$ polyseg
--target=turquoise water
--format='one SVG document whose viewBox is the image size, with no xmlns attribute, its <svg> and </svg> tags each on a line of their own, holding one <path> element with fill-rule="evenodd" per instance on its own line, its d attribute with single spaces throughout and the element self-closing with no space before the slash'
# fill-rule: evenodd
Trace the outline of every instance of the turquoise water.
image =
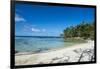
<svg viewBox="0 0 100 69">
<path fill-rule="evenodd" d="M 61 48 L 67 46 L 69 46 L 74 44 L 76 43 L 70 42 L 64 42 L 64 39 L 62 38 L 50 38 L 46 37 L 48 38 L 42 37 L 44 38 L 34 37 L 15 37 L 15 50 L 19 52 L 35 52 L 40 50 L 40 51 L 52 49 L 56 48 L 60 48 L 61 46 Z"/>
</svg>

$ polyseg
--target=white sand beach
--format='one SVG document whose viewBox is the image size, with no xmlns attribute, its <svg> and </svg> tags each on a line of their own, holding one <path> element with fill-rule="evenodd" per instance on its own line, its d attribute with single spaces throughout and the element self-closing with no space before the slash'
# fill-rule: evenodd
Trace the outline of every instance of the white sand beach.
<svg viewBox="0 0 100 69">
<path fill-rule="evenodd" d="M 45 52 L 35 53 L 31 54 L 33 53 L 27 54 L 25 54 L 21 55 L 17 53 L 16 55 L 15 53 L 15 65 L 28 65 L 39 64 L 43 64 L 56 63 L 60 63 L 75 62 L 79 62 L 83 61 L 81 62 L 86 61 L 93 61 L 94 53 L 94 41 L 88 41 L 87 43 L 77 44 L 72 46 L 66 47 L 65 47 L 61 49 L 50 50 Z"/>
</svg>

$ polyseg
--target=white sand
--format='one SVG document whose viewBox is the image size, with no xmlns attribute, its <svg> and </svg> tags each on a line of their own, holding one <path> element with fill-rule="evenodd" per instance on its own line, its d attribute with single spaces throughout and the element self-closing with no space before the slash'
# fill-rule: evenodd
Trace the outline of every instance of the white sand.
<svg viewBox="0 0 100 69">
<path fill-rule="evenodd" d="M 35 54 L 19 55 L 16 55 L 15 58 L 15 65 L 28 65 L 37 64 L 41 64 L 56 63 L 62 63 L 66 62 L 64 63 L 69 62 L 78 62 L 80 56 L 84 50 L 88 51 L 92 50 L 93 52 L 94 46 L 94 41 L 88 41 L 87 43 L 79 44 L 67 47 L 61 49 L 53 50 L 46 52 L 39 53 Z M 82 55 L 85 56 L 80 60 L 82 61 L 90 61 L 89 58 L 90 60 L 90 56 L 86 53 Z M 93 55 L 91 52 L 90 55 Z"/>
</svg>

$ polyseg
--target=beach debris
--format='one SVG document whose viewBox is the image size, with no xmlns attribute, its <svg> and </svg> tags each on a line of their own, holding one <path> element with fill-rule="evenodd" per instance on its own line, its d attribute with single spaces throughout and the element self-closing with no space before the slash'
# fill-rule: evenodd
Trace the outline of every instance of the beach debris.
<svg viewBox="0 0 100 69">
<path fill-rule="evenodd" d="M 83 50 L 81 54 L 79 56 L 78 62 L 84 61 L 93 61 L 94 59 L 94 50 L 92 49 L 87 49 Z M 88 60 L 86 60 L 86 59 L 87 59 Z"/>
</svg>

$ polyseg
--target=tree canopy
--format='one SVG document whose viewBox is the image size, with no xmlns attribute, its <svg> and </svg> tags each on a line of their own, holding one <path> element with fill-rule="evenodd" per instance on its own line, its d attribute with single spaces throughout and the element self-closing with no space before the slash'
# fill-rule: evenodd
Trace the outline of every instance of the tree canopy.
<svg viewBox="0 0 100 69">
<path fill-rule="evenodd" d="M 64 29 L 63 33 L 63 37 L 66 38 L 80 37 L 86 39 L 90 39 L 88 38 L 93 39 L 94 39 L 94 34 L 95 32 L 94 27 L 94 23 L 89 23 L 83 22 L 75 26 L 71 26 L 66 28 L 67 29 Z"/>
</svg>

